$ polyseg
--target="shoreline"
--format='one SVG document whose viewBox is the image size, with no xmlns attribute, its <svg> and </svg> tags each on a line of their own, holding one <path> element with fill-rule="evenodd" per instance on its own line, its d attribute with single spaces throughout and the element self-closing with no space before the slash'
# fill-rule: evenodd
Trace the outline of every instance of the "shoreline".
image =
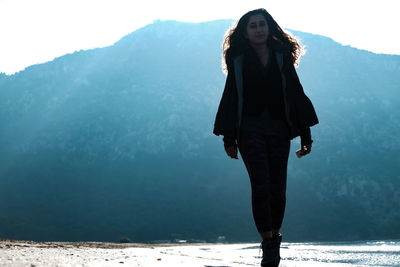
<svg viewBox="0 0 400 267">
<path fill-rule="evenodd" d="M 254 248 L 254 244 L 221 244 L 199 243 L 159 243 L 155 244 L 143 243 L 121 243 L 99 242 L 44 242 L 4 239 L 0 239 L 0 266 L 21 266 L 25 267 L 48 266 L 119 266 L 123 265 L 128 266 L 136 266 L 149 267 L 158 266 L 185 267 L 224 266 L 237 267 L 252 266 L 260 260 L 252 257 L 241 258 L 241 256 L 237 255 L 233 257 L 228 255 L 234 251 L 245 249 L 241 254 L 247 254 L 251 251 L 245 248 Z"/>
<path fill-rule="evenodd" d="M 24 240 L 16 240 L 0 238 L 0 267 L 9 266 L 35 267 L 40 266 L 118 266 L 122 265 L 148 267 L 188 267 L 224 266 L 235 267 L 259 266 L 261 257 L 259 243 L 158 243 L 123 243 L 101 242 L 43 242 Z M 385 266 L 397 266 L 400 246 L 400 241 L 383 240 L 377 241 L 342 242 L 331 242 L 299 243 L 283 242 L 281 246 L 281 267 L 301 267 L 305 266 L 330 267 L 375 266 L 379 263 Z"/>
</svg>

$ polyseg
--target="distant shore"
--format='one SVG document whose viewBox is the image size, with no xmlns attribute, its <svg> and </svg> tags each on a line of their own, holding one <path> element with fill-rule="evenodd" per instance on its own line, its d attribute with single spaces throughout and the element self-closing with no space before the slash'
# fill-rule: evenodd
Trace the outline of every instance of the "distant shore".
<svg viewBox="0 0 400 267">
<path fill-rule="evenodd" d="M 33 247 L 48 248 L 64 248 L 73 247 L 78 248 L 82 247 L 93 248 L 114 249 L 133 248 L 143 248 L 162 247 L 185 246 L 217 245 L 221 245 L 221 243 L 174 243 L 170 242 L 162 243 L 150 243 L 152 242 L 144 243 L 138 243 L 134 242 L 124 243 L 104 242 L 86 241 L 67 242 L 49 241 L 42 241 L 20 240 L 16 240 L 10 239 L 0 238 L 0 249 L 6 248 L 12 246 L 19 247 L 17 246 L 24 247 L 29 246 Z"/>
</svg>

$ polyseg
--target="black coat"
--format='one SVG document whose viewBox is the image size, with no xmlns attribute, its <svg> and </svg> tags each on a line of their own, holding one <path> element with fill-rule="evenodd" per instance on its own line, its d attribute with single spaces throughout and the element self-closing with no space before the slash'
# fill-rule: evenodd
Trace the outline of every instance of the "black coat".
<svg viewBox="0 0 400 267">
<path fill-rule="evenodd" d="M 309 98 L 305 95 L 294 66 L 290 61 L 289 57 L 279 52 L 275 52 L 278 65 L 280 70 L 282 81 L 282 86 L 285 109 L 285 117 L 290 129 L 290 138 L 292 139 L 308 131 L 310 127 L 318 123 L 318 119 L 313 106 Z M 216 116 L 213 133 L 218 136 L 221 135 L 238 140 L 240 131 L 239 131 L 242 118 L 243 104 L 243 56 L 239 56 L 234 59 L 234 63 L 232 67 L 228 69 L 228 73 L 224 90 Z"/>
</svg>

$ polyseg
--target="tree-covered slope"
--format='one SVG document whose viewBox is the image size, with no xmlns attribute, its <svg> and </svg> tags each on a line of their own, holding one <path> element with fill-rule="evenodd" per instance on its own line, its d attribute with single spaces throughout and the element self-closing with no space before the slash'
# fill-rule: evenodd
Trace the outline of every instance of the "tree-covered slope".
<svg viewBox="0 0 400 267">
<path fill-rule="evenodd" d="M 213 123 L 225 80 L 221 67 L 221 38 L 232 22 L 183 23 L 174 21 L 159 21 L 131 33 L 112 46 L 68 54 L 47 63 L 33 66 L 12 76 L 0 75 L 0 199 L 0 237 L 45 240 L 117 240 L 125 235 L 136 241 L 183 239 L 215 241 L 221 235 L 229 241 L 258 240 L 251 216 L 249 181 L 242 162 L 229 159 L 225 156 L 221 139 L 212 135 Z M 306 47 L 307 51 L 298 70 L 305 91 L 314 104 L 321 123 L 312 129 L 314 144 L 312 154 L 300 160 L 293 156 L 300 140 L 293 140 L 288 173 L 288 202 L 283 231 L 287 240 L 318 240 L 399 238 L 400 201 L 398 168 L 400 144 L 397 134 L 400 129 L 399 103 L 400 75 L 400 56 L 375 54 L 338 44 L 326 37 L 293 31 Z"/>
</svg>

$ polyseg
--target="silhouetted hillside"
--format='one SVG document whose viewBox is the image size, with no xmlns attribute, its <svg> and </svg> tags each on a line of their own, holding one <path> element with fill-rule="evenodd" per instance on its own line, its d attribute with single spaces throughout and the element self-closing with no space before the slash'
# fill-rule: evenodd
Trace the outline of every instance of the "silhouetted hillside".
<svg viewBox="0 0 400 267">
<path fill-rule="evenodd" d="M 229 159 L 224 153 L 221 139 L 212 135 L 213 123 L 225 80 L 221 67 L 221 38 L 233 21 L 216 21 L 204 23 L 184 23 L 173 21 L 158 21 L 126 36 L 112 46 L 68 54 L 45 64 L 35 65 L 11 76 L 0 75 L 0 193 L 0 236 L 8 238 L 43 240 L 91 240 L 116 241 L 126 236 L 135 241 L 185 239 L 214 241 L 224 235 L 228 241 L 243 241 L 258 240 L 251 214 L 249 181 L 242 162 Z M 321 123 L 312 129 L 314 144 L 312 154 L 300 160 L 293 156 L 299 145 L 299 140 L 293 140 L 288 175 L 288 206 L 283 230 L 287 240 L 323 240 L 400 238 L 400 202 L 398 164 L 400 118 L 398 108 L 400 100 L 400 56 L 379 55 L 338 44 L 326 37 L 293 31 L 308 49 L 298 70 L 303 86 L 316 108 Z"/>
</svg>

